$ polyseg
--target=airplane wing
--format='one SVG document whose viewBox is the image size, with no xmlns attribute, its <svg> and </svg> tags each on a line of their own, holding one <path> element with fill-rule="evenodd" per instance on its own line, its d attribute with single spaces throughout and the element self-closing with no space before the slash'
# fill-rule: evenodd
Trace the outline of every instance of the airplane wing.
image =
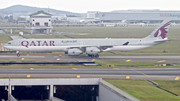
<svg viewBox="0 0 180 101">
<path fill-rule="evenodd" d="M 105 50 L 109 48 L 113 48 L 111 47 L 116 46 L 118 45 L 109 45 L 99 46 L 85 45 L 80 45 L 76 46 L 71 46 L 66 49 L 78 48 L 83 49 L 87 47 L 96 47 L 100 49 L 101 50 Z M 122 43 L 122 46 L 125 46 L 129 44 L 128 40 L 127 43 L 126 41 L 123 45 Z"/>
</svg>

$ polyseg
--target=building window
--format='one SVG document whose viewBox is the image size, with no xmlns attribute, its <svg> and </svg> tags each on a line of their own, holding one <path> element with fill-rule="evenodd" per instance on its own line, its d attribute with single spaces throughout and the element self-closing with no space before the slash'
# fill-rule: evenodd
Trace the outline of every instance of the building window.
<svg viewBox="0 0 180 101">
<path fill-rule="evenodd" d="M 38 22 L 34 24 L 36 25 L 34 26 L 40 26 L 39 22 Z"/>
<path fill-rule="evenodd" d="M 46 22 L 45 21 L 44 26 L 48 27 L 48 23 Z"/>
</svg>

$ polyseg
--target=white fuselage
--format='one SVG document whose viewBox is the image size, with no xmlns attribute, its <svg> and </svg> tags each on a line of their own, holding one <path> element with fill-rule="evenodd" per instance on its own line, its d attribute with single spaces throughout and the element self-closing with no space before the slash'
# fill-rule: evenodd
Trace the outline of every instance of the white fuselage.
<svg viewBox="0 0 180 101">
<path fill-rule="evenodd" d="M 62 51 L 66 52 L 69 49 L 76 48 L 91 47 L 95 47 L 99 48 L 104 47 L 108 47 L 102 50 L 103 51 L 129 51 L 141 49 L 146 48 L 151 46 L 156 45 L 153 41 L 151 42 L 146 42 L 142 39 L 21 39 L 19 40 L 14 40 L 9 42 L 5 45 L 4 46 L 5 48 L 16 51 L 29 52 L 41 52 L 58 51 Z M 129 43 L 125 45 L 122 45 L 126 43 L 127 42 Z"/>
</svg>

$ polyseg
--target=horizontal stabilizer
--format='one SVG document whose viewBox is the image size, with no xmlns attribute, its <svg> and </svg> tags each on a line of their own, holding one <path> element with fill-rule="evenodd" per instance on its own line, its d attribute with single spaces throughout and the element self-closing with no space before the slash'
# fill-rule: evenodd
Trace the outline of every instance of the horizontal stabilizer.
<svg viewBox="0 0 180 101">
<path fill-rule="evenodd" d="M 122 45 L 124 46 L 129 44 L 129 42 L 128 42 L 127 42 Z"/>
</svg>

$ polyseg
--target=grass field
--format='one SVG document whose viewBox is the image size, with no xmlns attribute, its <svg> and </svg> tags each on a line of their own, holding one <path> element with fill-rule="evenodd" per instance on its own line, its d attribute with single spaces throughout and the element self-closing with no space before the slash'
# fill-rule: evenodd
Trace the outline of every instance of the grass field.
<svg viewBox="0 0 180 101">
<path fill-rule="evenodd" d="M 178 95 L 180 95 L 180 81 L 169 81 L 171 82 L 167 81 L 156 80 L 154 81 L 158 83 L 160 87 L 164 88 Z"/>
<path fill-rule="evenodd" d="M 157 88 L 151 84 L 151 83 L 144 80 L 118 80 L 106 79 L 106 81 L 110 83 L 131 95 L 142 101 L 180 101 L 180 97 L 175 96 L 158 88 Z M 180 94 L 180 89 L 179 91 L 180 87 L 180 82 L 178 81 L 156 81 L 158 82 L 160 87 L 164 87 L 163 88 L 168 90 L 177 94 Z"/>
<path fill-rule="evenodd" d="M 142 67 L 147 68 L 149 68 L 158 67 L 153 65 L 156 63 L 146 62 L 129 62 L 115 61 L 98 61 L 95 63 L 101 64 L 103 68 L 104 67 L 107 67 L 107 64 L 112 64 L 115 66 L 113 67 L 120 68 L 134 68 L 132 67 L 140 68 L 144 68 Z"/>
<path fill-rule="evenodd" d="M 11 38 L 6 34 L 0 34 L 0 43 L 8 43 L 6 42 L 11 41 Z"/>
</svg>

